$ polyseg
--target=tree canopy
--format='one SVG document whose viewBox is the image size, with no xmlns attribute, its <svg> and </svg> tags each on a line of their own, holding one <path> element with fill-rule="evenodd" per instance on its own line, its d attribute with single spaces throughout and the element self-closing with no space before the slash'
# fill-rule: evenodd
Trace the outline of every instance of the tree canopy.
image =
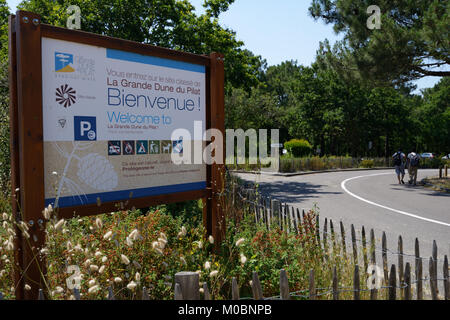
<svg viewBox="0 0 450 320">
<path fill-rule="evenodd" d="M 220 25 L 219 18 L 220 13 L 224 12 L 235 0 L 204 0 L 205 13 L 201 15 L 196 14 L 192 5 L 188 0 L 47 0 L 24 0 L 19 6 L 19 8 L 40 14 L 44 23 L 64 27 L 69 16 L 66 10 L 70 5 L 77 5 L 81 10 L 81 30 L 111 36 L 198 54 L 206 54 L 212 52 L 220 52 L 225 55 L 225 63 L 226 81 L 230 86 L 249 88 L 257 84 L 261 69 L 265 63 L 262 59 L 244 48 L 244 43 L 236 38 L 235 32 Z"/>
<path fill-rule="evenodd" d="M 312 0 L 309 10 L 311 16 L 315 19 L 320 19 L 328 24 L 333 24 L 335 32 L 344 34 L 344 39 L 331 48 L 328 42 L 322 42 L 320 51 L 329 65 L 340 71 L 355 74 L 362 79 L 369 79 L 378 83 L 402 83 L 428 76 L 450 76 L 450 38 L 449 34 L 450 26 L 450 8 L 448 1 L 432 0 L 401 0 L 397 1 L 381 0 L 376 2 L 381 11 L 381 28 L 372 30 L 367 27 L 367 21 L 370 16 L 366 10 L 374 2 L 369 0 L 358 1 L 348 0 Z"/>
</svg>

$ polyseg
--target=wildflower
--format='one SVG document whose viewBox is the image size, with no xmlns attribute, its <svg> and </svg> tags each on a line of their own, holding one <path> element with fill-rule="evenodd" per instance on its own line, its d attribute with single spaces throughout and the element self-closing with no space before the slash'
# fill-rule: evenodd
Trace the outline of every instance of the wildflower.
<svg viewBox="0 0 450 320">
<path fill-rule="evenodd" d="M 88 259 L 84 262 L 84 265 L 86 268 L 90 266 L 91 265 L 91 261 L 92 260 Z"/>
<path fill-rule="evenodd" d="M 155 249 L 160 247 L 160 243 L 158 241 L 154 241 L 152 244 L 152 248 Z"/>
<path fill-rule="evenodd" d="M 107 260 L 108 260 L 106 256 L 103 256 L 101 260 L 104 264 Z"/>
<path fill-rule="evenodd" d="M 184 257 L 182 256 L 181 255 L 180 259 L 183 265 L 186 265 L 187 263 Z"/>
<path fill-rule="evenodd" d="M 14 246 L 13 242 L 9 241 L 8 242 L 6 246 L 6 250 L 8 251 L 12 251 L 14 250 Z"/>
<path fill-rule="evenodd" d="M 90 269 L 93 273 L 94 272 L 98 271 L 99 267 L 96 265 L 92 264 L 91 266 L 90 264 Z"/>
<path fill-rule="evenodd" d="M 5 220 L 9 220 L 7 219 L 9 218 L 7 213 L 5 212 L 2 214 L 3 220 L 7 221 Z"/>
<path fill-rule="evenodd" d="M 211 271 L 209 276 L 212 277 L 213 277 L 217 276 L 218 272 L 217 270 L 213 270 L 215 271 Z"/>
<path fill-rule="evenodd" d="M 141 277 L 139 272 L 136 272 L 135 276 L 135 280 L 138 282 L 140 282 Z"/>
<path fill-rule="evenodd" d="M 25 222 L 21 221 L 20 220 L 19 227 L 22 231 L 28 231 L 29 229 L 28 225 L 25 223 Z"/>
<path fill-rule="evenodd" d="M 45 208 L 42 212 L 45 219 L 48 220 L 50 219 L 50 214 L 48 210 L 48 208 Z"/>
<path fill-rule="evenodd" d="M 102 252 L 98 251 L 95 252 L 95 257 L 97 257 L 97 258 L 101 256 L 102 256 Z"/>
<path fill-rule="evenodd" d="M 100 275 L 101 274 L 104 272 L 105 268 L 105 267 L 103 264 L 99 269 L 98 271 Z"/>
<path fill-rule="evenodd" d="M 72 250 L 73 247 L 71 242 L 69 241 L 67 241 L 67 245 L 65 246 L 67 246 L 67 250 L 69 251 Z"/>
<path fill-rule="evenodd" d="M 57 286 L 55 291 L 58 293 L 60 293 L 60 294 L 64 292 L 64 289 L 62 287 L 58 286 Z"/>
<path fill-rule="evenodd" d="M 204 269 L 209 270 L 211 266 L 210 262 L 206 261 L 208 262 L 205 262 Z"/>
<path fill-rule="evenodd" d="M 19 192 L 19 190 L 21 189 L 17 188 L 16 187 L 15 192 Z"/>
<path fill-rule="evenodd" d="M 202 249 L 203 247 L 203 243 L 200 239 L 198 242 L 197 240 L 197 245 L 199 249 Z"/>
<path fill-rule="evenodd" d="M 182 237 L 186 236 L 187 232 L 187 231 L 185 227 L 186 226 L 182 226 L 181 230 L 178 234 L 178 237 Z"/>
<path fill-rule="evenodd" d="M 133 281 L 131 281 L 127 286 L 128 289 L 130 290 L 134 290 L 136 288 L 137 284 Z"/>
<path fill-rule="evenodd" d="M 167 237 L 166 237 L 165 233 L 161 232 L 160 235 L 160 237 L 167 241 Z"/>
<path fill-rule="evenodd" d="M 95 285 L 96 283 L 95 279 L 93 279 L 88 282 L 88 286 L 91 287 Z"/>
<path fill-rule="evenodd" d="M 29 239 L 30 238 L 30 234 L 25 230 L 23 230 L 22 233 L 25 238 Z"/>
<path fill-rule="evenodd" d="M 204 293 L 204 289 L 202 288 L 200 288 L 199 291 L 202 295 Z"/>
<path fill-rule="evenodd" d="M 131 262 L 130 261 L 127 256 L 126 256 L 122 254 L 121 255 L 121 259 L 122 263 L 123 263 L 127 265 Z"/>
<path fill-rule="evenodd" d="M 245 264 L 247 260 L 248 259 L 244 256 L 246 255 L 241 254 L 240 257 L 240 262 L 243 264 Z"/>
<path fill-rule="evenodd" d="M 88 293 L 94 293 L 98 291 L 99 290 L 99 286 L 97 285 L 95 285 L 93 286 L 88 289 Z"/>
<path fill-rule="evenodd" d="M 242 238 L 238 240 L 237 239 L 236 246 L 238 247 L 244 243 L 246 241 L 244 240 L 246 239 Z"/>
<path fill-rule="evenodd" d="M 158 238 L 159 246 L 161 249 L 164 249 L 167 243 L 167 242 L 166 240 L 162 238 Z"/>
<path fill-rule="evenodd" d="M 40 251 L 41 254 L 44 255 L 48 254 L 49 250 L 46 248 L 42 248 Z"/>
<path fill-rule="evenodd" d="M 129 237 L 127 237 L 126 240 L 126 244 L 131 247 L 132 245 L 133 247 L 133 242 L 131 238 Z"/>
<path fill-rule="evenodd" d="M 122 281 L 123 280 L 119 277 L 115 277 L 114 280 L 115 283 L 121 283 Z"/>
<path fill-rule="evenodd" d="M 27 284 L 26 283 L 24 288 L 26 291 L 30 291 L 31 290 L 31 286 Z"/>
<path fill-rule="evenodd" d="M 212 235 L 210 235 L 208 239 L 211 244 L 214 244 L 214 239 Z"/>
<path fill-rule="evenodd" d="M 74 248 L 75 251 L 83 251 L 83 250 L 80 244 L 77 244 Z"/>
<path fill-rule="evenodd" d="M 130 239 L 135 241 L 138 240 L 139 234 L 138 230 L 136 229 L 135 229 L 130 233 L 129 237 Z"/>
<path fill-rule="evenodd" d="M 105 233 L 103 237 L 104 240 L 110 240 L 110 239 L 112 235 L 112 231 L 109 231 Z"/>
<path fill-rule="evenodd" d="M 100 218 L 96 218 L 95 223 L 95 224 L 97 228 L 97 229 L 101 229 L 103 226 L 102 220 Z"/>
<path fill-rule="evenodd" d="M 66 220 L 62 219 L 60 220 L 56 223 L 54 227 L 57 232 L 63 225 L 64 225 L 65 221 Z"/>
</svg>

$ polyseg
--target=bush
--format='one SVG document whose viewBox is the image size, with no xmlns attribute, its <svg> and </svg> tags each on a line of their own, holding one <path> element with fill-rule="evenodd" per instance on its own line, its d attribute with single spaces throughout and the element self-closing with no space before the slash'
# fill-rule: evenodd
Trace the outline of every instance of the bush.
<svg viewBox="0 0 450 320">
<path fill-rule="evenodd" d="M 292 139 L 284 144 L 285 149 L 289 152 L 292 156 L 297 157 L 305 156 L 310 154 L 312 150 L 312 146 L 311 145 L 307 140 L 301 139 Z"/>
<path fill-rule="evenodd" d="M 368 159 L 366 159 L 361 161 L 360 166 L 362 168 L 373 168 L 374 166 L 374 160 Z"/>
</svg>

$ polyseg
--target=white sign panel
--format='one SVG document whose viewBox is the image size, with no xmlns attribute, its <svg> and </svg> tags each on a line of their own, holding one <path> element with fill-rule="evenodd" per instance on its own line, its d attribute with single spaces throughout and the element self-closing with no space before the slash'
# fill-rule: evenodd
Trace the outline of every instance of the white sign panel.
<svg viewBox="0 0 450 320">
<path fill-rule="evenodd" d="M 42 77 L 45 185 L 46 205 L 50 203 L 60 207 L 74 206 L 99 202 L 118 201 L 139 197 L 203 189 L 206 187 L 206 169 L 204 165 L 176 165 L 171 162 L 171 153 L 183 153 L 183 141 L 170 141 L 172 132 L 179 128 L 187 129 L 194 137 L 194 121 L 202 121 L 204 130 L 206 110 L 205 66 L 105 48 L 46 38 L 42 38 Z"/>
</svg>

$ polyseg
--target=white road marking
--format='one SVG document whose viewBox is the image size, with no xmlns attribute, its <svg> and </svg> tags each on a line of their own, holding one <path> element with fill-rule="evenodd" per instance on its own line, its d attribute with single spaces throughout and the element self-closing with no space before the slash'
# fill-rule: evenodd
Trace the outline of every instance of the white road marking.
<svg viewBox="0 0 450 320">
<path fill-rule="evenodd" d="M 345 192 L 354 197 L 362 201 L 372 205 L 377 206 L 390 211 L 407 216 L 425 221 L 450 227 L 450 224 L 432 219 L 427 218 L 414 214 L 399 210 L 388 207 L 374 202 L 363 198 L 351 192 L 346 188 L 345 184 L 349 181 L 361 178 L 375 176 L 393 174 L 391 173 L 376 173 L 378 174 L 373 174 L 349 178 L 341 182 L 341 187 Z"/>
</svg>

